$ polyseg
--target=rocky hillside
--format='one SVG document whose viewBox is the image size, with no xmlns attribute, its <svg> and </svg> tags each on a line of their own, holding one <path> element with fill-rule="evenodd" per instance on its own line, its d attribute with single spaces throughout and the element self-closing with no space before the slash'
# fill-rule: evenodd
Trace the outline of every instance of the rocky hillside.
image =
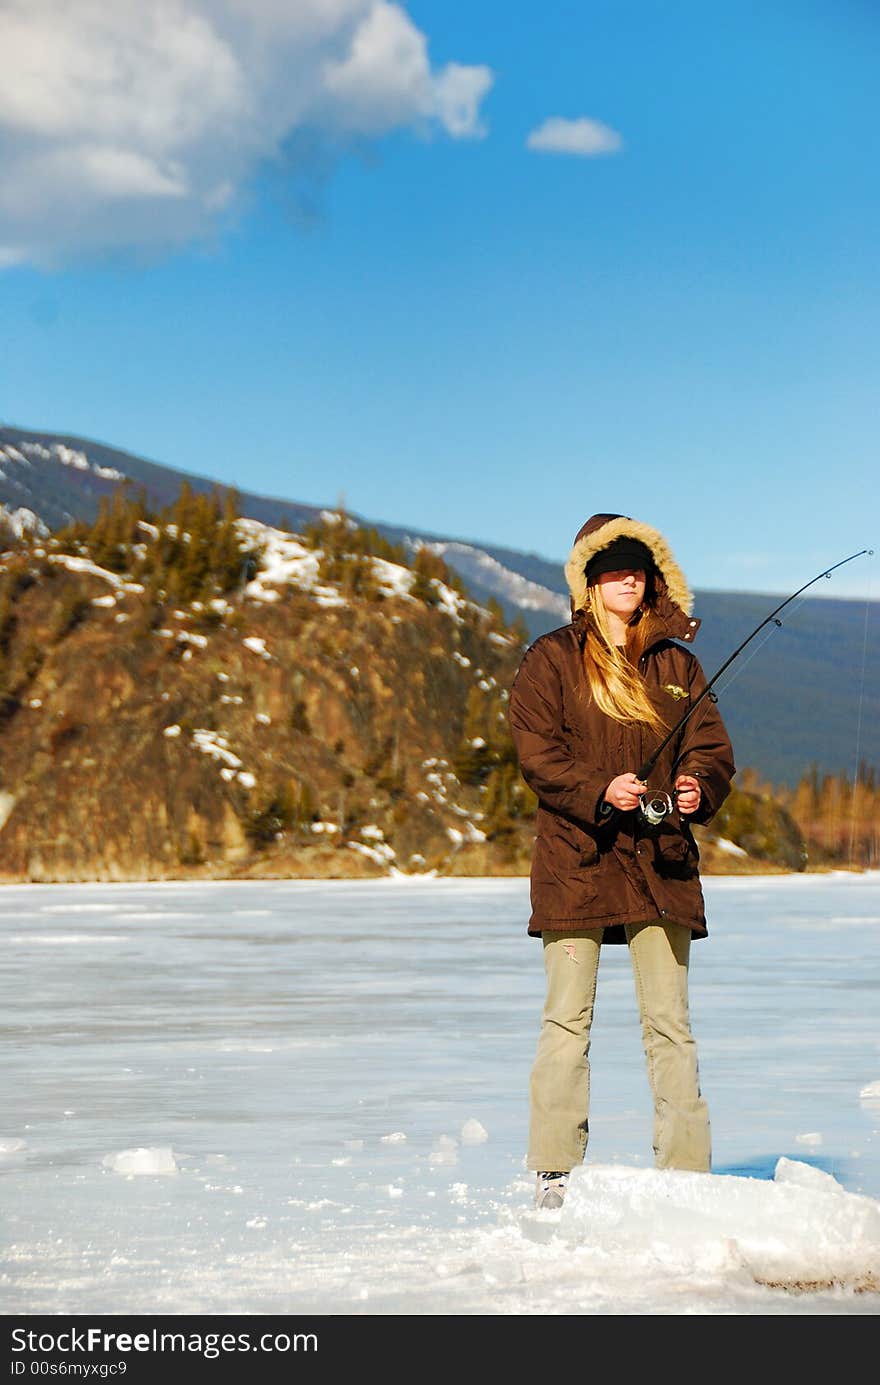
<svg viewBox="0 0 880 1385">
<path fill-rule="evenodd" d="M 528 793 L 517 777 L 506 721 L 507 689 L 521 652 L 522 633 L 508 627 L 499 609 L 477 606 L 438 556 L 426 550 L 413 560 L 339 515 L 297 535 L 239 517 L 227 501 L 184 492 L 159 517 L 131 499 L 106 506 L 95 525 L 77 524 L 4 552 L 0 566 L 0 881 L 61 881 L 253 876 L 310 877 L 422 872 L 493 874 L 526 872 L 530 846 Z"/>
</svg>

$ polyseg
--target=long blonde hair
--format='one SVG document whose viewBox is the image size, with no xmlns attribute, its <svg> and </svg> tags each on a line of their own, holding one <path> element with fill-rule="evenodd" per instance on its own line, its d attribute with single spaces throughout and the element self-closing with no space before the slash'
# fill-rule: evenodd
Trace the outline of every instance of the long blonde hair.
<svg viewBox="0 0 880 1385">
<path fill-rule="evenodd" d="M 614 643 L 600 586 L 593 584 L 588 589 L 588 611 L 592 612 L 593 621 L 587 623 L 583 652 L 583 662 L 590 693 L 597 706 L 613 720 L 624 723 L 635 721 L 644 722 L 657 733 L 664 733 L 668 727 L 649 697 L 645 682 L 638 669 L 639 658 L 650 641 L 655 620 L 649 606 L 644 603 L 627 627 L 625 647 L 621 649 Z"/>
</svg>

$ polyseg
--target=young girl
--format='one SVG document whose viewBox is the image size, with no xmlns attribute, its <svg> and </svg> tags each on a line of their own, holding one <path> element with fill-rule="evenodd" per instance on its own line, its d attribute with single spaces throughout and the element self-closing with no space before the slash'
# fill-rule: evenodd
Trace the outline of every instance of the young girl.
<svg viewBox="0 0 880 1385">
<path fill-rule="evenodd" d="M 697 1055 L 688 1012 L 688 966 L 691 938 L 708 935 L 692 823 L 707 824 L 729 794 L 735 769 L 730 740 L 710 693 L 659 757 L 648 785 L 635 776 L 707 684 L 699 662 L 687 647 L 699 629 L 688 586 L 664 538 L 657 530 L 624 515 L 595 515 L 580 529 L 565 570 L 571 596 L 572 622 L 539 638 L 527 649 L 511 689 L 510 723 L 523 777 L 538 797 L 528 932 L 542 938 L 547 994 L 530 1085 L 529 1168 L 537 1173 L 536 1206 L 547 1211 L 561 1208 L 570 1169 L 583 1162 L 589 1133 L 589 1049 L 601 943 L 629 945 L 654 1109 L 655 1167 L 709 1171 L 711 1156 L 709 1116 L 700 1088 Z"/>
</svg>

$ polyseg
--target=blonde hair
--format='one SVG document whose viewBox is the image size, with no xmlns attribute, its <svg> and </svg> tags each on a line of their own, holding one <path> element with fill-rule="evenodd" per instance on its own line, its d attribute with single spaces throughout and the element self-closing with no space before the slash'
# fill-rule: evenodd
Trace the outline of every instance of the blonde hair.
<svg viewBox="0 0 880 1385">
<path fill-rule="evenodd" d="M 587 624 L 583 653 L 584 669 L 592 698 L 601 711 L 616 721 L 626 723 L 633 721 L 644 722 L 657 733 L 664 733 L 668 727 L 649 697 L 646 684 L 638 669 L 639 659 L 650 640 L 655 620 L 649 606 L 643 605 L 635 614 L 627 628 L 625 648 L 621 649 L 614 643 L 600 586 L 594 584 L 589 586 L 587 610 L 592 611 L 593 621 Z"/>
</svg>

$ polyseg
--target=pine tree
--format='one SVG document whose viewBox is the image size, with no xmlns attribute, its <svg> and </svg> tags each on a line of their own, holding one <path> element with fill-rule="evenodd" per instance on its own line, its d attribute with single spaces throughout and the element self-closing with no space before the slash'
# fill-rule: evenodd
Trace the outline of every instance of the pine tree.
<svg viewBox="0 0 880 1385">
<path fill-rule="evenodd" d="M 446 566 L 439 557 L 426 547 L 420 547 L 416 552 L 412 565 L 414 576 L 410 586 L 410 595 L 430 606 L 439 604 L 440 596 L 434 581 L 443 580 L 441 573 L 446 573 Z"/>
</svg>

